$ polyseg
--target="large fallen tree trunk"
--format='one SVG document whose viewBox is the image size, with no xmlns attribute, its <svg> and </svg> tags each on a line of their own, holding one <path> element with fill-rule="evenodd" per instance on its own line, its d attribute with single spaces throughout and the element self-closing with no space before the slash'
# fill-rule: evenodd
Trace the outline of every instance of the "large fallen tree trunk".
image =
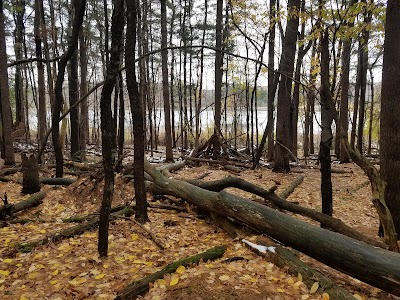
<svg viewBox="0 0 400 300">
<path fill-rule="evenodd" d="M 202 209 L 224 216 L 228 216 L 242 222 L 255 229 L 266 234 L 284 244 L 298 250 L 323 263 L 358 279 L 400 297 L 400 254 L 372 246 L 340 234 L 317 227 L 260 204 L 238 196 L 222 191 L 218 193 L 202 189 L 189 183 L 171 178 L 167 178 L 145 161 L 145 170 L 152 178 L 157 186 L 167 193 L 183 198 Z"/>
<path fill-rule="evenodd" d="M 227 188 L 234 187 L 259 196 L 271 202 L 275 207 L 298 214 L 305 216 L 318 222 L 324 227 L 360 241 L 362 241 L 371 245 L 387 249 L 387 245 L 384 243 L 368 237 L 355 230 L 338 219 L 324 214 L 318 211 L 298 205 L 283 199 L 274 193 L 275 189 L 266 190 L 241 178 L 228 176 L 220 180 L 211 181 L 189 180 L 185 180 L 189 183 L 210 191 L 219 192 Z M 153 185 L 148 184 L 147 186 L 149 190 L 156 194 L 163 193 L 165 194 L 167 191 L 160 189 Z"/>
</svg>

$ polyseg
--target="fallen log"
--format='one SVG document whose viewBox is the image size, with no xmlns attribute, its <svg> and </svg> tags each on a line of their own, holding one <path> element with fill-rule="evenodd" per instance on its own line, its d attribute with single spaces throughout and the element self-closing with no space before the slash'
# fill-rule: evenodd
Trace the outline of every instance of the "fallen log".
<svg viewBox="0 0 400 300">
<path fill-rule="evenodd" d="M 279 194 L 280 197 L 284 199 L 286 199 L 292 194 L 296 187 L 298 187 L 303 181 L 305 177 L 306 176 L 299 175 L 301 176 L 296 177 L 296 179 L 291 183 L 289 187 L 288 187 L 283 191 Z"/>
<path fill-rule="evenodd" d="M 128 285 L 125 289 L 121 291 L 115 299 L 118 300 L 127 300 L 136 299 L 140 295 L 146 293 L 149 289 L 149 284 L 155 281 L 164 277 L 164 275 L 175 272 L 178 267 L 181 266 L 187 267 L 193 264 L 197 264 L 201 261 L 215 260 L 222 257 L 226 250 L 227 246 L 220 246 L 208 250 L 202 253 L 179 260 L 173 263 L 169 264 L 161 270 L 154 273 L 139 280 L 133 282 Z"/>
<path fill-rule="evenodd" d="M 219 192 L 226 188 L 233 187 L 252 193 L 270 201 L 278 208 L 308 217 L 320 223 L 324 227 L 329 228 L 337 232 L 357 240 L 362 241 L 368 244 L 386 249 L 387 245 L 384 243 L 368 237 L 355 230 L 338 219 L 324 214 L 313 209 L 303 207 L 283 199 L 274 193 L 275 189 L 266 190 L 241 178 L 229 176 L 220 180 L 208 181 L 188 180 L 188 182 L 206 190 Z M 161 192 L 153 190 L 153 192 Z"/>
<path fill-rule="evenodd" d="M 76 180 L 77 179 L 69 178 L 46 178 L 42 177 L 44 178 L 40 178 L 40 183 L 44 184 L 53 185 L 62 185 L 67 186 L 75 182 Z"/>
<path fill-rule="evenodd" d="M 267 256 L 269 261 L 270 261 L 280 268 L 288 267 L 288 272 L 295 276 L 300 273 L 302 277 L 302 281 L 310 288 L 316 281 L 320 285 L 318 290 L 320 294 L 327 293 L 330 300 L 356 300 L 356 298 L 346 290 L 339 286 L 326 276 L 320 272 L 314 269 L 305 263 L 289 249 L 273 243 L 275 252 L 267 252 L 267 254 L 260 253 L 264 256 Z M 264 237 L 259 237 L 255 243 L 265 246 L 271 246 L 271 242 Z"/>
<path fill-rule="evenodd" d="M 33 194 L 27 199 L 14 204 L 10 204 L 6 205 L 0 207 L 0 220 L 4 220 L 7 216 L 12 216 L 16 213 L 23 210 L 40 205 L 42 203 L 42 199 L 45 197 L 46 193 L 42 191 L 37 193 Z"/>
<path fill-rule="evenodd" d="M 98 226 L 99 221 L 97 218 L 88 221 L 82 224 L 77 225 L 57 232 L 49 235 L 41 239 L 40 239 L 26 243 L 17 243 L 10 249 L 4 253 L 4 257 L 14 257 L 19 252 L 27 253 L 32 251 L 35 247 L 48 244 L 48 243 L 53 242 L 59 241 L 64 239 L 79 235 L 83 233 L 88 230 L 92 229 Z M 130 215 L 134 212 L 130 207 L 126 207 L 126 208 L 119 211 L 114 214 L 118 215 Z"/>
<path fill-rule="evenodd" d="M 340 234 L 312 225 L 260 204 L 238 196 L 222 191 L 218 193 L 202 189 L 189 183 L 164 176 L 145 160 L 145 170 L 153 179 L 155 184 L 166 192 L 182 198 L 204 210 L 224 216 L 229 216 L 259 231 L 268 235 L 274 239 L 303 253 L 331 267 L 394 295 L 400 296 L 400 254 L 372 246 Z"/>
</svg>

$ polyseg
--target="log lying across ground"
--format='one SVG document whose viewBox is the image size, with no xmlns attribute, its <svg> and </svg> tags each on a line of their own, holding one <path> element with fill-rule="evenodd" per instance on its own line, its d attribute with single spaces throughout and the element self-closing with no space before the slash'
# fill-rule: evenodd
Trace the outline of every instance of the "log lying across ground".
<svg viewBox="0 0 400 300">
<path fill-rule="evenodd" d="M 198 264 L 201 260 L 203 261 L 214 260 L 222 257 L 226 250 L 227 246 L 220 246 L 208 250 L 202 253 L 179 260 L 173 263 L 169 264 L 161 270 L 156 272 L 137 281 L 130 283 L 116 298 L 116 300 L 121 300 L 136 299 L 136 297 L 148 291 L 149 289 L 149 284 L 155 281 L 164 277 L 164 275 L 175 272 L 178 267 L 181 266 L 187 267 L 193 264 Z"/>
<path fill-rule="evenodd" d="M 302 276 L 302 280 L 310 289 L 316 281 L 319 285 L 319 292 L 329 294 L 329 300 L 357 300 L 354 296 L 342 287 L 339 286 L 326 276 L 320 272 L 312 268 L 304 262 L 290 250 L 280 245 L 274 245 L 275 253 L 268 251 L 267 258 L 277 266 L 281 268 L 287 267 L 289 273 L 295 276 L 300 273 Z M 255 243 L 266 246 L 271 246 L 271 241 L 264 237 L 259 237 Z"/>
<path fill-rule="evenodd" d="M 222 191 L 218 193 L 203 189 L 186 182 L 163 176 L 160 172 L 151 166 L 149 162 L 145 161 L 145 170 L 152 178 L 158 187 L 168 193 L 184 199 L 200 208 L 213 213 L 233 218 L 259 231 L 268 235 L 274 239 L 303 253 L 331 267 L 392 294 L 400 296 L 400 254 L 372 246 L 348 237 L 310 224 L 260 204 L 238 196 Z"/>
<path fill-rule="evenodd" d="M 318 211 L 298 205 L 283 199 L 274 193 L 275 189 L 266 190 L 241 178 L 229 176 L 220 180 L 210 181 L 188 180 L 188 182 L 199 187 L 210 191 L 219 192 L 226 188 L 233 187 L 255 194 L 271 202 L 275 206 L 281 209 L 308 217 L 318 222 L 323 226 L 337 232 L 360 241 L 362 241 L 371 245 L 383 248 L 387 248 L 387 245 L 381 242 L 368 237 L 355 230 L 338 219 L 324 214 Z M 301 175 L 300 177 L 296 181 L 300 181 Z"/>
<path fill-rule="evenodd" d="M 25 243 L 17 243 L 10 249 L 3 254 L 4 257 L 13 257 L 19 252 L 27 253 L 32 251 L 36 247 L 41 245 L 45 245 L 51 242 L 59 241 L 68 238 L 81 234 L 88 230 L 92 229 L 98 226 L 99 219 L 97 218 L 88 221 L 82 224 L 77 225 L 66 229 L 61 230 L 55 233 L 48 235 L 43 238 L 29 242 Z M 113 214 L 118 215 L 127 215 L 129 216 L 133 214 L 133 209 L 129 206 L 125 207 L 125 208 L 118 211 Z"/>
<path fill-rule="evenodd" d="M 4 219 L 7 215 L 11 216 L 16 213 L 26 209 L 40 205 L 42 203 L 42 199 L 45 197 L 46 193 L 42 191 L 37 193 L 33 194 L 27 199 L 11 205 L 0 206 L 0 219 Z"/>
</svg>

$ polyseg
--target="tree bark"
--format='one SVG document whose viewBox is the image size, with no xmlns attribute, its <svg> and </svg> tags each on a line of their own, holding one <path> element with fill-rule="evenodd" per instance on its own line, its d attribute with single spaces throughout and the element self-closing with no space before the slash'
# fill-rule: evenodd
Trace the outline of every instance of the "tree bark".
<svg viewBox="0 0 400 300">
<path fill-rule="evenodd" d="M 8 74 L 7 67 L 7 56 L 5 34 L 5 18 L 4 11 L 3 0 L 0 0 L 0 89 L 1 105 L 0 112 L 2 123 L 2 143 L 1 156 L 5 161 L 5 165 L 13 165 L 15 162 L 12 133 L 12 128 L 13 124 L 11 110 L 9 94 Z"/>
<path fill-rule="evenodd" d="M 166 49 L 163 49 L 161 53 L 162 59 L 162 76 L 164 115 L 165 138 L 166 154 L 166 161 L 173 161 L 172 142 L 171 120 L 170 99 L 169 95 L 168 74 L 168 53 Z M 166 0 L 161 0 L 161 47 L 166 48 L 167 46 L 167 21 L 166 4 Z"/>
<path fill-rule="evenodd" d="M 55 94 L 54 105 L 52 115 L 52 138 L 56 161 L 56 177 L 63 177 L 63 155 L 60 138 L 59 122 L 63 101 L 62 87 L 64 79 L 66 65 L 74 53 L 74 52 L 77 47 L 79 32 L 82 24 L 85 11 L 86 0 L 73 0 L 75 12 L 74 16 L 72 32 L 68 43 L 68 47 L 66 52 L 62 56 L 59 62 L 58 67 L 58 73 L 56 82 L 55 87 Z"/>
<path fill-rule="evenodd" d="M 122 41 L 124 26 L 124 0 L 115 0 L 112 20 L 111 35 L 111 52 L 109 64 L 107 66 L 107 73 L 101 96 L 100 104 L 101 110 L 102 153 L 104 173 L 104 187 L 103 196 L 100 213 L 99 226 L 98 253 L 102 258 L 108 255 L 108 236 L 109 218 L 114 189 L 114 160 L 113 147 L 115 144 L 115 131 L 112 120 L 111 97 L 112 93 L 119 71 L 122 47 L 123 47 Z"/>
<path fill-rule="evenodd" d="M 165 191 L 176 195 L 187 200 L 201 209 L 224 216 L 228 216 L 246 224 L 255 229 L 267 234 L 282 243 L 306 254 L 329 266 L 365 282 L 395 295 L 400 295 L 400 254 L 377 248 L 350 238 L 309 224 L 262 205 L 240 197 L 224 192 L 215 193 L 194 186 L 188 183 L 164 176 L 145 160 L 145 170 L 153 179 L 156 185 Z"/>
<path fill-rule="evenodd" d="M 276 139 L 274 157 L 275 158 L 273 171 L 286 173 L 290 171 L 289 162 L 289 150 L 291 145 L 290 134 L 290 108 L 292 85 L 292 81 L 291 76 L 293 75 L 296 50 L 297 35 L 299 23 L 299 18 L 300 0 L 288 0 L 288 11 L 295 11 L 287 23 L 285 35 L 282 44 L 282 52 L 279 70 L 287 76 L 282 76 L 279 85 L 278 95 L 276 133 Z"/>
<path fill-rule="evenodd" d="M 216 30 L 216 43 L 215 64 L 215 92 L 214 90 L 215 95 L 214 100 L 215 100 L 214 123 L 215 128 L 213 133 L 220 134 L 221 126 L 221 107 L 222 89 L 223 57 L 222 52 L 218 51 L 218 50 L 222 50 L 223 38 L 222 34 L 223 10 L 223 0 L 217 0 Z"/>
<path fill-rule="evenodd" d="M 333 211 L 332 188 L 331 169 L 331 162 L 330 151 L 332 144 L 333 136 L 332 132 L 333 110 L 335 110 L 330 90 L 329 73 L 329 63 L 330 59 L 329 54 L 329 35 L 328 30 L 324 31 L 321 41 L 321 86 L 320 90 L 321 100 L 321 140 L 320 145 L 319 160 L 321 164 L 321 185 L 322 207 L 322 212 L 332 217 Z"/>
<path fill-rule="evenodd" d="M 24 194 L 29 194 L 36 193 L 40 191 L 39 172 L 38 162 L 36 157 L 32 154 L 29 158 L 24 154 L 22 154 L 21 157 L 22 161 L 22 165 L 21 170 L 23 174 L 22 191 L 20 191 Z"/>
<path fill-rule="evenodd" d="M 134 161 L 135 165 L 134 172 L 134 183 L 136 203 L 136 212 L 135 219 L 142 223 L 148 222 L 146 194 L 144 180 L 144 167 L 143 163 L 144 159 L 144 152 L 143 113 L 142 104 L 140 100 L 135 68 L 135 51 L 137 27 L 137 14 L 138 4 L 136 0 L 126 2 L 127 10 L 127 22 L 126 43 L 125 62 L 126 66 L 127 84 L 132 116 L 134 124 Z"/>
<path fill-rule="evenodd" d="M 381 106 L 381 125 L 380 136 L 381 146 L 380 150 L 381 156 L 381 171 L 382 179 L 386 182 L 385 193 L 385 199 L 388 207 L 392 215 L 394 224 L 399 237 L 400 234 L 400 186 L 398 180 L 400 177 L 400 121 L 399 117 L 400 113 L 400 37 L 400 24 L 398 21 L 400 18 L 400 2 L 396 0 L 388 0 L 386 16 L 385 37 L 383 63 Z"/>
</svg>

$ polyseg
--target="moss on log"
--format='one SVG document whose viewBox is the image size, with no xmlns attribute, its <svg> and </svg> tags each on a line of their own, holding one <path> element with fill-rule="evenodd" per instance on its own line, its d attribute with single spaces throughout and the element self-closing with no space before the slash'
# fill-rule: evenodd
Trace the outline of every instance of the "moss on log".
<svg viewBox="0 0 400 300">
<path fill-rule="evenodd" d="M 222 257 L 225 252 L 227 248 L 226 246 L 218 246 L 201 253 L 191 256 L 184 258 L 173 263 L 169 264 L 161 270 L 154 273 L 139 280 L 133 282 L 128 285 L 125 289 L 121 291 L 116 298 L 116 300 L 125 300 L 136 299 L 136 297 L 148 291 L 149 289 L 149 284 L 155 281 L 164 277 L 164 275 L 175 272 L 177 268 L 181 265 L 187 267 L 193 264 L 198 264 L 201 260 L 203 261 L 214 260 Z"/>
</svg>

